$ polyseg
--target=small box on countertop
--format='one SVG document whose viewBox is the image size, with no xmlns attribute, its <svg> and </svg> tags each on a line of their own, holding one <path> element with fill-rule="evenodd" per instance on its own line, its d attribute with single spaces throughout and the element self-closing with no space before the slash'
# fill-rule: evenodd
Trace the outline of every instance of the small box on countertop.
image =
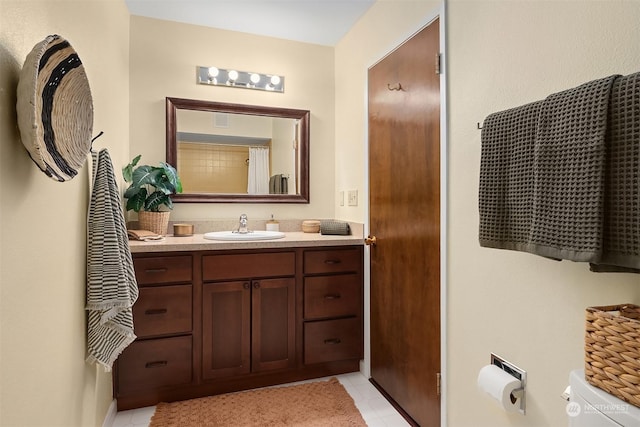
<svg viewBox="0 0 640 427">
<path fill-rule="evenodd" d="M 320 230 L 320 221 L 318 220 L 306 220 L 302 222 L 302 231 L 306 233 L 318 233 Z"/>
<path fill-rule="evenodd" d="M 173 235 L 176 237 L 185 237 L 192 236 L 194 232 L 194 228 L 193 224 L 177 223 L 173 225 Z"/>
</svg>

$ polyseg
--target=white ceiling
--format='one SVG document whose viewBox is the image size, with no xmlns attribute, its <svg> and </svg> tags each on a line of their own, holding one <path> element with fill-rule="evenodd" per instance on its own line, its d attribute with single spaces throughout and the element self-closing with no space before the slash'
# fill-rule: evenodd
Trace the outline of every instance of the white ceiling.
<svg viewBox="0 0 640 427">
<path fill-rule="evenodd" d="M 249 33 L 328 46 L 334 46 L 369 8 L 376 0 L 125 0 L 131 14 L 141 16 Z"/>
</svg>

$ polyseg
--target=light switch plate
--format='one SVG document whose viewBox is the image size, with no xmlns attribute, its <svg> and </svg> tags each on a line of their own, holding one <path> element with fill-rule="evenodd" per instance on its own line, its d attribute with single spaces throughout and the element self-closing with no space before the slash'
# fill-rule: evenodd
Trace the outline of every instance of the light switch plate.
<svg viewBox="0 0 640 427">
<path fill-rule="evenodd" d="M 358 204 L 358 191 L 356 190 L 349 190 L 348 193 L 348 206 L 357 206 Z"/>
</svg>

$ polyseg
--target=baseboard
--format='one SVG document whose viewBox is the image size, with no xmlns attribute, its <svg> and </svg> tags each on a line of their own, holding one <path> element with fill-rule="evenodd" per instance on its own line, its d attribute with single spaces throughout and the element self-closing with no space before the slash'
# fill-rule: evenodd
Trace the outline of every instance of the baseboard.
<svg viewBox="0 0 640 427">
<path fill-rule="evenodd" d="M 372 378 L 370 378 L 369 381 L 387 400 L 412 427 L 421 427 L 416 422 L 386 391 Z"/>
<path fill-rule="evenodd" d="M 113 399 L 108 409 L 107 413 L 103 422 L 102 427 L 112 427 L 113 424 L 115 420 L 117 413 L 117 400 Z"/>
</svg>

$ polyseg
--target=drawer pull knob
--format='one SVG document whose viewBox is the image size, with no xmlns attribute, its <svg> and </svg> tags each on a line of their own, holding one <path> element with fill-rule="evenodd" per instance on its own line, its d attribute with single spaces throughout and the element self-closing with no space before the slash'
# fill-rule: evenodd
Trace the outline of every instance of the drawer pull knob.
<svg viewBox="0 0 640 427">
<path fill-rule="evenodd" d="M 332 300 L 341 298 L 341 295 L 339 294 L 326 294 L 324 297 L 324 299 L 328 300 Z"/>
<path fill-rule="evenodd" d="M 337 259 L 328 259 L 324 261 L 326 265 L 327 264 L 332 265 L 340 264 L 341 262 L 341 260 Z"/>
<path fill-rule="evenodd" d="M 166 308 L 163 308 L 159 309 L 149 309 L 145 310 L 145 315 L 155 315 L 166 314 L 168 310 Z"/>
<path fill-rule="evenodd" d="M 158 361 L 148 362 L 145 364 L 145 368 L 157 368 L 166 366 L 168 363 L 169 362 L 165 360 L 163 361 Z"/>
<path fill-rule="evenodd" d="M 154 268 L 152 269 L 146 269 L 145 272 L 148 273 L 163 273 L 167 271 L 167 268 Z"/>
<path fill-rule="evenodd" d="M 330 345 L 334 345 L 342 343 L 340 342 L 342 341 L 338 338 L 334 338 L 330 339 L 326 339 L 324 340 L 324 344 Z"/>
</svg>

